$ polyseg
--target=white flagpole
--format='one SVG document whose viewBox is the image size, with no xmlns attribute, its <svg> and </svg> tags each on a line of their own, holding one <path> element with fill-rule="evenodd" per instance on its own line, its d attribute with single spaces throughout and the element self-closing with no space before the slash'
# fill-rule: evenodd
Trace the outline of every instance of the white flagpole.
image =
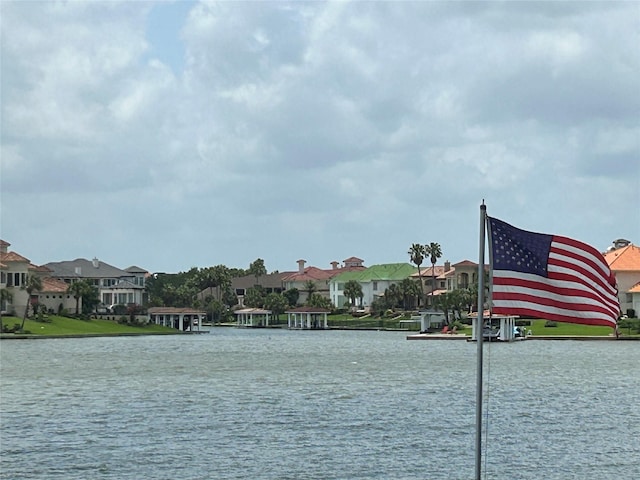
<svg viewBox="0 0 640 480">
<path fill-rule="evenodd" d="M 482 414 L 483 410 L 482 403 L 483 373 L 483 346 L 484 324 L 484 273 L 485 239 L 486 217 L 486 207 L 483 200 L 480 210 L 480 232 L 479 253 L 478 276 L 478 300 L 476 330 L 477 352 L 477 368 L 476 391 L 476 426 L 475 449 L 475 480 L 481 480 L 482 448 Z"/>
</svg>

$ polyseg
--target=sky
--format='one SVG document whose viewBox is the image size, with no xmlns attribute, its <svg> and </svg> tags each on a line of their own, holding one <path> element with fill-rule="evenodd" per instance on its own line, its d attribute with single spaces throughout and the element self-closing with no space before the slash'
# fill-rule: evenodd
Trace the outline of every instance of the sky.
<svg viewBox="0 0 640 480">
<path fill-rule="evenodd" d="M 41 1 L 0 1 L 1 48 L 0 237 L 36 265 L 79 258 L 100 260 L 122 269 L 135 265 L 149 271 L 173 273 L 217 265 L 242 268 L 261 257 L 268 271 L 296 271 L 299 258 L 320 269 L 354 256 L 371 265 L 409 261 L 408 250 L 413 243 L 440 243 L 444 262 L 479 261 L 480 206 L 484 200 L 488 214 L 523 229 L 572 237 L 604 250 L 620 237 L 640 245 L 640 2 L 384 2 Z"/>
</svg>

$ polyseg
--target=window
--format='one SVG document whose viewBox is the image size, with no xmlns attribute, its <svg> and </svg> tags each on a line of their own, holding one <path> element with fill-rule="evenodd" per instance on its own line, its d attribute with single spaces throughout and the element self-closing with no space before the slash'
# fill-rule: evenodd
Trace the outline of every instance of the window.
<svg viewBox="0 0 640 480">
<path fill-rule="evenodd" d="M 373 281 L 372 284 L 373 291 L 377 291 L 378 289 L 378 283 L 377 281 Z"/>
</svg>

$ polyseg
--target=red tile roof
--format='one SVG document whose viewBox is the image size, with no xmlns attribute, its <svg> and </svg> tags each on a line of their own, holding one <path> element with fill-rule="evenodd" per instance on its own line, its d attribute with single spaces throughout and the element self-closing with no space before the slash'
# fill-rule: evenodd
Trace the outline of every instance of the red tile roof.
<svg viewBox="0 0 640 480">
<path fill-rule="evenodd" d="M 325 270 L 311 266 L 305 268 L 303 272 L 295 272 L 282 278 L 282 281 L 293 282 L 297 282 L 327 280 L 340 273 L 346 271 L 350 271 L 350 269 L 337 269 Z"/>
<path fill-rule="evenodd" d="M 42 288 L 39 292 L 46 293 L 66 293 L 69 285 L 61 280 L 49 277 L 45 277 L 41 279 Z"/>
<path fill-rule="evenodd" d="M 605 253 L 604 257 L 613 272 L 620 271 L 640 271 L 640 247 L 632 244 L 631 244 L 624 247 Z"/>
<path fill-rule="evenodd" d="M 28 259 L 22 256 L 15 252 L 5 252 L 7 253 L 2 252 L 1 254 L 0 252 L 0 262 L 4 263 L 9 262 L 30 262 Z"/>
</svg>

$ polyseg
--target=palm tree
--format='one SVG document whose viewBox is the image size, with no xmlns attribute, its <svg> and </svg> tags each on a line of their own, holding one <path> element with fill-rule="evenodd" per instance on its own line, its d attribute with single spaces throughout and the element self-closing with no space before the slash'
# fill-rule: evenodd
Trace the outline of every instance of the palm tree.
<svg viewBox="0 0 640 480">
<path fill-rule="evenodd" d="M 25 321 L 27 317 L 32 294 L 35 292 L 38 292 L 42 290 L 42 283 L 41 278 L 36 275 L 29 274 L 26 276 L 25 283 L 21 287 L 21 289 L 26 291 L 28 295 L 27 302 L 20 330 L 23 331 Z"/>
<path fill-rule="evenodd" d="M 419 285 L 415 281 L 410 278 L 405 278 L 400 282 L 399 286 L 398 286 L 402 294 L 403 300 L 403 306 L 406 311 L 413 306 L 413 300 L 420 297 L 420 289 Z"/>
<path fill-rule="evenodd" d="M 259 258 L 250 264 L 248 272 L 251 274 L 253 274 L 256 279 L 256 285 L 259 285 L 259 281 L 260 277 L 267 274 L 266 268 L 264 264 L 264 259 Z"/>
<path fill-rule="evenodd" d="M 362 299 L 363 293 L 362 286 L 355 280 L 350 280 L 345 283 L 344 287 L 343 292 L 346 297 L 350 299 L 352 306 L 355 306 L 356 297 Z"/>
<path fill-rule="evenodd" d="M 417 243 L 413 243 L 408 252 L 411 262 L 417 266 L 418 270 L 419 277 L 420 283 L 420 297 L 418 301 L 418 306 L 420 306 L 420 300 L 423 295 L 423 284 L 422 280 L 420 267 L 423 262 L 426 251 L 424 245 Z"/>
<path fill-rule="evenodd" d="M 425 255 L 429 256 L 432 266 L 432 286 L 430 294 L 431 296 L 431 305 L 433 305 L 433 294 L 436 286 L 435 281 L 435 265 L 437 261 L 442 255 L 441 247 L 437 242 L 432 242 L 429 244 L 424 246 Z"/>
<path fill-rule="evenodd" d="M 67 289 L 67 293 L 72 295 L 76 301 L 76 315 L 79 315 L 80 313 L 79 307 L 80 299 L 89 296 L 93 291 L 93 286 L 85 280 L 77 281 L 70 284 Z"/>
</svg>

